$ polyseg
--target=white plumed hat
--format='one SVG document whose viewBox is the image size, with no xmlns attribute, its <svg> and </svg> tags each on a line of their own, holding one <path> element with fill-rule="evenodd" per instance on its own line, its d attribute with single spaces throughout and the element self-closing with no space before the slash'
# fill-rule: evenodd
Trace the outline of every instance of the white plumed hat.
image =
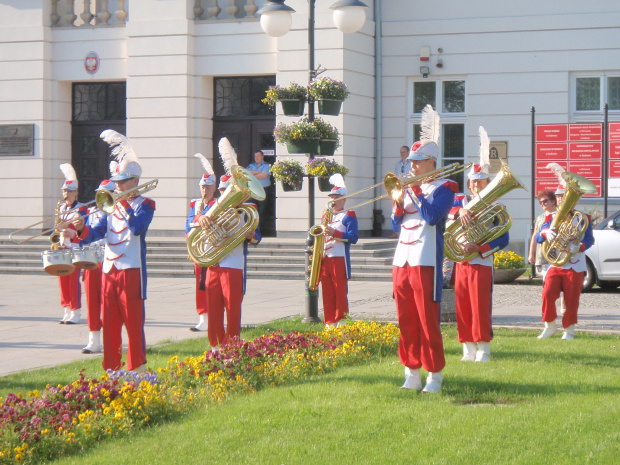
<svg viewBox="0 0 620 465">
<path fill-rule="evenodd" d="M 60 189 L 71 191 L 77 191 L 78 187 L 77 175 L 74 169 L 70 163 L 60 164 L 60 169 L 63 173 L 65 177 L 65 181 Z"/>
<path fill-rule="evenodd" d="M 438 145 L 440 133 L 440 120 L 439 115 L 429 103 L 422 111 L 421 127 L 420 140 L 414 143 L 410 151 L 410 155 L 406 158 L 409 160 L 418 161 L 425 160 L 430 158 L 437 159 L 439 155 L 439 149 Z"/>
<path fill-rule="evenodd" d="M 328 196 L 338 195 L 339 196 L 347 196 L 347 191 L 343 176 L 339 173 L 334 173 L 336 174 L 331 175 L 329 179 L 330 184 L 334 186 L 328 194 Z"/>
<path fill-rule="evenodd" d="M 490 141 L 486 131 L 481 125 L 479 128 L 480 145 L 479 152 L 479 164 L 474 164 L 468 174 L 468 178 L 471 180 L 487 179 L 489 176 L 490 161 L 489 156 Z"/>
<path fill-rule="evenodd" d="M 115 181 L 121 181 L 133 178 L 140 178 L 142 171 L 138 158 L 127 137 L 113 130 L 108 129 L 103 131 L 100 135 L 101 139 L 108 143 L 112 149 L 111 154 L 116 160 L 118 164 L 114 167 L 110 165 L 111 170 L 114 169 L 110 180 Z"/>
<path fill-rule="evenodd" d="M 216 177 L 212 166 L 208 160 L 200 153 L 197 153 L 193 156 L 200 160 L 206 173 L 202 176 L 199 182 L 199 185 L 202 186 L 214 185 L 216 182 Z"/>
</svg>

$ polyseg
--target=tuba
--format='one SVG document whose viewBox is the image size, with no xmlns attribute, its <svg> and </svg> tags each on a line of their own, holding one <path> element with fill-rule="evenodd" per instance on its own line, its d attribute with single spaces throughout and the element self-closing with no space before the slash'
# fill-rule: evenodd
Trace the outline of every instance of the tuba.
<svg viewBox="0 0 620 465">
<path fill-rule="evenodd" d="M 573 210 L 580 199 L 584 194 L 590 194 L 598 192 L 595 185 L 592 182 L 577 174 L 568 172 L 563 172 L 562 177 L 566 183 L 566 191 L 558 207 L 555 215 L 549 228 L 557 230 L 557 235 L 550 241 L 543 242 L 542 247 L 542 252 L 546 260 L 552 265 L 560 267 L 566 264 L 572 255 L 569 250 L 571 243 L 575 243 L 581 240 L 589 224 L 589 220 L 585 214 L 581 212 Z"/>
<path fill-rule="evenodd" d="M 245 239 L 244 235 L 256 229 L 259 222 L 259 216 L 257 211 L 253 206 L 241 205 L 251 197 L 259 201 L 265 199 L 265 191 L 256 178 L 248 170 L 236 165 L 232 167 L 230 184 L 215 204 L 205 215 L 214 221 L 214 225 L 206 229 L 199 227 L 196 223 L 192 224 L 193 229 L 187 237 L 187 249 L 191 260 L 202 267 L 208 267 L 216 264 Z"/>
<path fill-rule="evenodd" d="M 313 254 L 311 264 L 309 267 L 310 275 L 308 279 L 308 289 L 314 291 L 318 289 L 320 278 L 320 273 L 324 254 L 325 232 L 326 227 L 331 221 L 333 217 L 332 211 L 328 208 L 324 212 L 323 219 L 321 223 L 310 228 L 309 234 L 315 237 L 314 244 L 312 248 Z"/>
<path fill-rule="evenodd" d="M 467 205 L 474 218 L 474 223 L 467 227 L 462 226 L 460 220 L 451 220 L 447 222 L 444 237 L 444 251 L 447 258 L 456 262 L 463 262 L 468 261 L 475 257 L 477 253 L 468 254 L 464 252 L 463 243 L 473 243 L 481 245 L 499 237 L 510 229 L 512 219 L 505 207 L 492 203 L 515 188 L 525 188 L 511 169 L 503 161 L 501 170 L 495 177 L 478 195 L 474 200 Z M 495 225 L 496 217 L 499 222 Z"/>
</svg>

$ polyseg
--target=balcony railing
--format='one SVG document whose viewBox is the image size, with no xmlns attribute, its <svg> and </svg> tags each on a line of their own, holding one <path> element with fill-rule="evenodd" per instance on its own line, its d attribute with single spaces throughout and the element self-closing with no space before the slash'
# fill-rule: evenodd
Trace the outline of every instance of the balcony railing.
<svg viewBox="0 0 620 465">
<path fill-rule="evenodd" d="M 77 27 L 121 25 L 128 21 L 129 11 L 129 0 L 51 0 L 51 27 Z M 231 20 L 247 18 L 256 18 L 255 13 L 267 0 L 186 0 L 193 3 L 193 12 L 195 20 Z"/>
</svg>

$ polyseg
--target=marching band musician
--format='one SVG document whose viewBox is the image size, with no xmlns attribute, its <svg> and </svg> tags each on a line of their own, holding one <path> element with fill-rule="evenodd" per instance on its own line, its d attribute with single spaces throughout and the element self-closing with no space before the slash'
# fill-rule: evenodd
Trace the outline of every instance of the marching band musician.
<svg viewBox="0 0 620 465">
<path fill-rule="evenodd" d="M 122 325 L 126 327 L 128 338 L 127 370 L 141 373 L 146 370 L 146 348 L 144 331 L 147 270 L 146 265 L 146 243 L 145 238 L 155 210 L 155 201 L 135 194 L 117 198 L 114 212 L 106 215 L 93 227 L 84 227 L 74 239 L 83 245 L 105 238 L 106 242 L 104 257 L 102 286 L 103 290 L 103 369 L 121 370 L 122 348 Z M 117 157 L 118 163 L 111 179 L 116 183 L 119 195 L 138 186 L 142 170 L 137 157 L 126 137 L 112 130 L 107 130 L 101 133 L 101 138 L 113 147 L 112 154 Z"/>
<path fill-rule="evenodd" d="M 82 349 L 82 353 L 87 354 L 98 353 L 102 351 L 101 339 L 102 317 L 102 262 L 99 262 L 96 268 L 92 270 L 84 269 L 84 279 L 83 277 L 86 294 L 87 310 L 87 322 L 89 330 L 89 337 L 88 344 Z M 87 225 L 91 228 L 95 226 L 104 215 L 95 204 L 88 211 Z M 109 180 L 103 180 L 95 192 L 99 190 L 106 190 L 110 192 L 114 192 L 116 188 L 116 184 Z M 93 243 L 97 248 L 101 248 L 105 246 L 105 239 L 101 239 Z"/>
<path fill-rule="evenodd" d="M 260 229 L 258 226 L 254 232 L 249 231 L 245 233 L 245 241 L 239 244 L 218 263 L 207 268 L 206 283 L 207 302 L 208 336 L 210 345 L 215 348 L 234 337 L 239 337 L 241 324 L 241 305 L 246 291 L 247 273 L 247 260 L 248 244 L 258 244 L 261 239 Z M 205 229 L 213 226 L 214 221 L 206 216 L 199 216 L 198 223 Z M 223 175 L 220 179 L 219 190 L 223 193 L 229 185 L 231 175 Z M 257 208 L 254 203 L 244 203 L 253 208 Z M 226 328 L 224 324 L 224 312 L 226 312 Z"/>
<path fill-rule="evenodd" d="M 186 238 L 192 230 L 191 224 L 197 222 L 215 203 L 216 177 L 211 165 L 207 159 L 200 153 L 196 153 L 194 156 L 200 159 L 205 171 L 199 182 L 201 193 L 201 199 L 194 199 L 190 201 L 190 211 L 186 221 L 185 230 Z M 199 317 L 199 321 L 197 325 L 190 328 L 190 331 L 199 332 L 203 332 L 207 330 L 207 323 L 206 314 L 208 313 L 206 288 L 205 287 L 207 268 L 199 265 L 195 264 L 194 269 L 196 280 L 196 310 Z"/>
<path fill-rule="evenodd" d="M 62 186 L 63 202 L 59 208 L 59 212 L 61 223 L 60 248 L 73 248 L 78 246 L 72 243 L 67 231 L 71 230 L 75 231 L 77 227 L 84 224 L 76 224 L 75 221 L 86 214 L 86 208 L 81 208 L 77 200 L 78 194 L 78 183 L 76 173 L 73 167 L 68 164 L 61 164 L 60 168 L 65 177 L 65 181 Z M 64 310 L 63 318 L 58 322 L 61 324 L 75 324 L 79 323 L 81 315 L 81 296 L 80 269 L 76 268 L 71 274 L 58 277 L 60 290 L 60 295 L 61 305 Z M 69 213 L 67 212 L 77 208 L 79 209 Z"/>
<path fill-rule="evenodd" d="M 427 393 L 440 392 L 443 378 L 441 374 L 445 361 L 439 318 L 442 287 L 442 265 L 444 253 L 443 236 L 446 218 L 453 204 L 457 185 L 451 180 L 424 180 L 410 183 L 404 193 L 404 197 L 394 202 L 392 213 L 392 230 L 400 233 L 393 261 L 393 287 L 400 330 L 399 357 L 405 368 L 405 382 L 401 388 L 420 390 Z M 413 145 L 408 158 L 411 162 L 411 174 L 417 177 L 435 171 L 439 149 L 437 144 L 439 137 L 439 116 L 428 104 L 422 112 L 421 139 Z M 428 374 L 424 390 L 421 382 L 420 367 L 424 367 Z"/>
<path fill-rule="evenodd" d="M 564 313 L 562 319 L 563 334 L 561 339 L 572 340 L 575 336 L 574 327 L 578 320 L 577 316 L 580 296 L 582 291 L 584 274 L 586 270 L 586 260 L 584 252 L 593 245 L 594 239 L 590 214 L 581 213 L 588 218 L 588 226 L 579 243 L 571 242 L 568 250 L 572 255 L 566 264 L 558 267 L 551 262 L 544 279 L 542 298 L 542 320 L 544 324 L 544 329 L 538 337 L 540 339 L 551 337 L 559 331 L 556 320 L 558 316 L 556 306 L 556 301 L 563 292 L 564 304 Z M 550 225 L 558 211 L 547 215 L 539 233 L 536 237 L 536 241 L 540 244 L 544 242 L 553 240 L 558 232 Z M 559 165 L 552 163 L 546 166 L 559 175 L 564 171 Z"/>
<path fill-rule="evenodd" d="M 457 262 L 454 269 L 454 278 L 458 339 L 463 345 L 463 356 L 461 361 L 490 362 L 490 344 L 493 337 L 492 320 L 493 262 L 495 252 L 506 247 L 509 242 L 509 234 L 506 232 L 500 236 L 484 244 L 471 243 L 467 242 L 462 245 L 466 254 L 479 254 L 469 261 Z M 489 140 L 485 129 L 480 126 L 480 164 L 474 164 L 468 174 L 467 186 L 472 194 L 471 199 L 464 195 L 457 195 L 448 219 L 459 219 L 464 228 L 475 225 L 475 220 L 467 206 L 469 202 L 476 198 L 489 182 Z M 495 225 L 499 222 L 495 218 Z"/>
<path fill-rule="evenodd" d="M 324 256 L 322 262 L 320 278 L 324 311 L 324 321 L 327 327 L 341 326 L 348 313 L 348 280 L 351 276 L 350 245 L 358 242 L 358 224 L 356 215 L 353 210 L 344 210 L 346 199 L 339 199 L 347 194 L 347 192 L 343 177 L 339 172 L 330 177 L 329 181 L 334 186 L 328 195 L 332 200 L 332 207 L 335 213 L 325 229 Z"/>
</svg>

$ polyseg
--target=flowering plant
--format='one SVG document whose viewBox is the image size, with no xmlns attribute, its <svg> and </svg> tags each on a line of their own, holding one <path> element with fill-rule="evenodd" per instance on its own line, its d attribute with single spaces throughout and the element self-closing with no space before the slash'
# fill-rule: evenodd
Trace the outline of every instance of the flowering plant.
<svg viewBox="0 0 620 465">
<path fill-rule="evenodd" d="M 313 122 L 317 129 L 319 134 L 320 139 L 337 140 L 339 141 L 339 134 L 338 129 L 331 125 L 327 122 L 320 118 L 315 118 Z"/>
<path fill-rule="evenodd" d="M 494 267 L 497 269 L 512 269 L 523 268 L 525 264 L 524 258 L 512 251 L 507 252 L 501 251 L 496 253 L 494 257 Z"/>
<path fill-rule="evenodd" d="M 274 107 L 277 102 L 283 100 L 307 100 L 308 90 L 306 86 L 302 86 L 293 82 L 287 86 L 283 87 L 278 85 L 274 86 L 270 86 L 266 92 L 266 97 L 260 101 L 270 107 Z"/>
<path fill-rule="evenodd" d="M 279 123 L 274 129 L 274 135 L 276 142 L 283 143 L 293 141 L 308 139 L 315 139 L 319 137 L 319 133 L 317 127 L 313 124 L 304 119 L 291 124 Z"/>
<path fill-rule="evenodd" d="M 310 175 L 317 177 L 327 177 L 333 174 L 337 173 L 341 173 L 343 176 L 347 174 L 349 170 L 347 167 L 338 163 L 334 159 L 320 158 L 313 158 L 308 161 L 306 165 L 306 172 Z"/>
<path fill-rule="evenodd" d="M 301 188 L 301 185 L 304 173 L 303 167 L 300 162 L 289 158 L 277 161 L 271 167 L 271 173 L 275 179 L 287 184 L 291 185 L 298 189 Z"/>
<path fill-rule="evenodd" d="M 349 92 L 345 83 L 344 82 L 327 77 L 314 78 L 308 87 L 308 92 L 313 99 L 318 100 L 326 99 L 343 101 L 348 97 Z"/>
</svg>

